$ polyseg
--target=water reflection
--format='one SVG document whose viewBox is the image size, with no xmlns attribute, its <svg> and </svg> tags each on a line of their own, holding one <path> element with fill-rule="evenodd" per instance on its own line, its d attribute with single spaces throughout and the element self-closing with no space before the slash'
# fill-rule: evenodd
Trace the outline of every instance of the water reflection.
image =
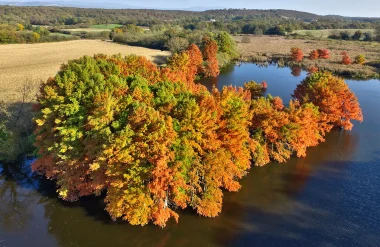
<svg viewBox="0 0 380 247">
<path fill-rule="evenodd" d="M 292 67 L 291 68 L 291 74 L 296 77 L 299 77 L 301 75 L 302 69 L 302 68 L 298 66 L 294 66 Z"/>
<path fill-rule="evenodd" d="M 37 190 L 36 185 L 37 181 L 32 178 L 30 169 L 21 163 L 23 165 L 7 164 L 3 164 L 0 169 L 0 201 L 1 199 L 0 208 L 0 223 L 3 228 L 9 231 L 18 230 L 22 231 L 31 219 L 32 213 L 29 205 L 34 204 L 37 202 L 36 198 L 30 194 L 30 190 Z"/>
<path fill-rule="evenodd" d="M 30 171 L 29 162 L 22 166 L 13 167 L 8 165 L 3 165 L 1 180 L 1 215 L 2 219 L 1 226 L 2 230 L 10 231 L 16 229 L 22 232 L 27 224 L 35 224 L 32 214 L 38 203 L 44 207 L 44 217 L 48 220 L 45 232 L 54 237 L 59 246 L 88 246 L 92 245 L 101 246 L 109 244 L 112 239 L 113 246 L 204 246 L 234 245 L 236 239 L 240 239 L 242 235 L 254 233 L 262 235 L 270 232 L 274 234 L 275 229 L 269 231 L 266 220 L 270 219 L 269 225 L 304 217 L 309 214 L 316 213 L 317 209 L 297 201 L 296 196 L 303 191 L 310 178 L 319 175 L 315 172 L 322 169 L 330 175 L 344 172 L 345 167 L 343 161 L 349 159 L 356 148 L 358 137 L 348 132 L 342 131 L 334 131 L 327 137 L 327 142 L 318 147 L 309 150 L 307 158 L 301 159 L 293 158 L 285 164 L 272 163 L 262 168 L 253 168 L 251 172 L 242 182 L 243 189 L 237 193 L 226 193 L 222 214 L 216 219 L 207 219 L 196 216 L 192 210 L 185 210 L 180 213 L 180 221 L 178 225 L 172 221 L 166 229 L 160 229 L 155 226 L 134 227 L 120 221 L 113 222 L 104 210 L 104 205 L 102 198 L 88 197 L 74 203 L 64 202 L 55 197 L 54 186 L 49 182 L 39 177 L 34 176 Z"/>
</svg>

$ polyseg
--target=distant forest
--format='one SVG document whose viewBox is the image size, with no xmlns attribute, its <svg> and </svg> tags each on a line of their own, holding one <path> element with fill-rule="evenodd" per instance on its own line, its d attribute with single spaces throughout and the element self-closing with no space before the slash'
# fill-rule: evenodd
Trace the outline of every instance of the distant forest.
<svg viewBox="0 0 380 247">
<path fill-rule="evenodd" d="M 380 23 L 380 18 L 359 18 L 336 16 L 322 16 L 304 12 L 288 10 L 260 10 L 238 9 L 211 10 L 200 12 L 169 10 L 144 10 L 122 9 L 118 10 L 73 8 L 63 7 L 26 7 L 0 6 L 0 23 L 7 24 L 12 24 L 21 23 L 25 25 L 72 26 L 84 27 L 96 24 L 103 24 L 112 23 L 125 25 L 130 24 L 142 26 L 149 26 L 167 24 L 184 26 L 189 29 L 202 29 L 203 26 L 210 26 L 210 22 L 217 30 L 223 30 L 233 34 L 239 33 L 262 34 L 281 34 L 285 32 L 290 32 L 294 30 L 307 29 L 311 30 L 318 29 L 368 29 L 373 28 Z"/>
</svg>

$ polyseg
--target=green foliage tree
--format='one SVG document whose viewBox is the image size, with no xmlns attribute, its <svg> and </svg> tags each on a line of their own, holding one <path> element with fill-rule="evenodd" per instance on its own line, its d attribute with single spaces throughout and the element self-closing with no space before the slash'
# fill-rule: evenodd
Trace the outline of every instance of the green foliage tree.
<svg viewBox="0 0 380 247">
<path fill-rule="evenodd" d="M 380 24 L 376 26 L 375 31 L 375 39 L 378 41 L 380 41 Z"/>
<path fill-rule="evenodd" d="M 187 39 L 179 37 L 171 37 L 167 42 L 165 46 L 171 51 L 171 52 L 176 53 L 180 52 L 184 50 L 189 46 L 189 42 Z"/>
<path fill-rule="evenodd" d="M 359 30 L 355 32 L 352 37 L 353 40 L 361 40 L 363 36 L 363 32 Z"/>
<path fill-rule="evenodd" d="M 230 35 L 226 32 L 219 32 L 221 33 L 217 33 L 215 37 L 215 41 L 217 42 L 219 52 L 225 53 L 234 58 L 238 55 L 237 46 L 236 48 L 236 43 Z"/>
</svg>

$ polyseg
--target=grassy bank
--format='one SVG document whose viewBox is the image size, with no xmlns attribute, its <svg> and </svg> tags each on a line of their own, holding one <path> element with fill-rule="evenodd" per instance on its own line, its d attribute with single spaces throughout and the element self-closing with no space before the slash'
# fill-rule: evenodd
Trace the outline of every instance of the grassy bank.
<svg viewBox="0 0 380 247">
<path fill-rule="evenodd" d="M 333 40 L 312 40 L 290 39 L 278 36 L 250 36 L 248 42 L 246 37 L 246 43 L 242 43 L 242 36 L 235 36 L 235 39 L 238 43 L 238 47 L 242 61 L 263 62 L 279 62 L 286 65 L 296 65 L 305 68 L 312 66 L 316 66 L 323 70 L 327 70 L 339 75 L 356 78 L 379 78 L 380 68 L 378 67 L 380 50 L 380 42 L 374 42 L 347 41 Z M 342 56 L 342 51 L 347 51 L 352 59 L 359 54 L 365 54 L 367 62 L 364 66 L 356 64 L 346 65 L 341 64 Z M 308 53 L 313 50 L 323 48 L 329 49 L 331 53 L 330 59 L 308 60 Z M 297 47 L 301 48 L 305 56 L 302 62 L 295 64 L 289 61 L 290 48 Z"/>
</svg>

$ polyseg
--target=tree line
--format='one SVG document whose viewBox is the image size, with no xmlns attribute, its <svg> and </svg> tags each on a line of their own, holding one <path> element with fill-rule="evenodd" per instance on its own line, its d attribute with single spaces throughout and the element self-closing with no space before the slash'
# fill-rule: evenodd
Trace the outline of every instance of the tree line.
<svg viewBox="0 0 380 247">
<path fill-rule="evenodd" d="M 122 9 L 118 10 L 96 9 L 73 8 L 57 7 L 26 7 L 0 6 L 0 23 L 8 23 L 12 24 L 21 23 L 25 25 L 31 24 L 36 25 L 88 27 L 95 24 L 120 24 L 124 25 L 131 24 L 142 26 L 149 26 L 166 24 L 175 25 L 197 30 L 212 29 L 222 31 L 226 31 L 233 34 L 241 33 L 250 34 L 275 34 L 279 35 L 296 30 L 305 29 L 309 30 L 326 29 L 373 29 L 380 22 L 380 18 L 356 18 L 325 16 L 321 16 L 309 13 L 289 10 L 259 10 L 237 9 L 211 10 L 200 12 L 170 10 L 140 10 Z"/>
<path fill-rule="evenodd" d="M 288 106 L 284 105 L 280 97 L 264 96 L 267 83 L 247 82 L 244 87 L 227 86 L 220 90 L 214 88 L 211 92 L 193 80 L 199 75 L 214 77 L 219 74 L 217 59 L 218 43 L 210 38 L 204 38 L 204 46 L 200 48 L 194 44 L 171 57 L 167 67 L 158 67 L 143 57 L 131 55 L 127 57 L 99 55 L 72 60 L 63 66 L 56 76 L 42 85 L 38 99 L 35 135 L 35 144 L 38 156 L 32 167 L 36 171 L 57 182 L 59 196 L 65 200 L 74 201 L 83 196 L 105 194 L 106 210 L 113 219 L 121 218 L 134 225 L 144 225 L 150 222 L 163 227 L 171 217 L 178 221 L 178 209 L 190 207 L 202 216 L 215 217 L 222 211 L 223 190 L 238 191 L 241 187 L 239 180 L 248 173 L 252 165 L 262 166 L 273 160 L 283 163 L 293 155 L 305 157 L 307 148 L 324 141 L 325 135 L 334 127 L 351 130 L 353 120 L 363 121 L 362 113 L 357 99 L 342 79 L 327 72 L 312 73 L 298 85 Z"/>
</svg>

